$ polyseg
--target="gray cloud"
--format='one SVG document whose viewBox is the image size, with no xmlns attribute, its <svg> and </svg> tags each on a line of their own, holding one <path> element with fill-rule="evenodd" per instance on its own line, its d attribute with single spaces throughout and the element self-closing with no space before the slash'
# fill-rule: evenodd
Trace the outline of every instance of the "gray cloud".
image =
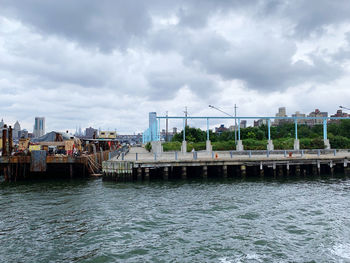
<svg viewBox="0 0 350 263">
<path fill-rule="evenodd" d="M 349 47 L 343 47 L 331 55 L 327 49 L 319 51 L 317 41 L 330 32 L 324 29 L 329 25 L 337 31 L 337 25 L 349 23 L 350 6 L 347 1 L 321 1 L 231 0 L 224 1 L 192 0 L 169 1 L 159 0 L 140 1 L 108 0 L 43 1 L 37 0 L 0 0 L 0 109 L 3 114 L 19 114 L 25 119 L 35 115 L 46 115 L 54 120 L 52 126 L 57 127 L 81 122 L 88 123 L 92 118 L 97 125 L 113 127 L 113 123 L 123 123 L 131 127 L 137 118 L 142 119 L 147 111 L 173 109 L 186 106 L 203 109 L 211 99 L 218 103 L 238 98 L 237 92 L 251 96 L 260 91 L 259 96 L 277 91 L 286 94 L 298 86 L 333 86 L 348 74 L 346 64 L 349 58 Z M 311 41 L 313 47 L 304 54 L 304 58 L 294 58 L 302 41 Z M 182 94 L 193 96 L 197 101 L 189 101 Z M 145 121 L 137 126 L 146 125 Z"/>
<path fill-rule="evenodd" d="M 145 1 L 140 1 L 132 0 L 128 1 L 118 0 L 113 1 L 107 0 L 96 1 L 92 0 L 74 1 L 66 0 L 60 1 L 50 0 L 46 1 L 34 0 L 27 0 L 23 1 L 17 0 L 2 0 L 1 4 L 4 8 L 2 13 L 8 16 L 13 17 L 25 23 L 29 23 L 40 32 L 44 34 L 51 34 L 65 37 L 78 42 L 83 46 L 93 47 L 96 46 L 104 51 L 109 51 L 115 48 L 126 48 L 132 38 L 145 34 L 151 23 L 150 18 L 146 10 Z"/>
</svg>

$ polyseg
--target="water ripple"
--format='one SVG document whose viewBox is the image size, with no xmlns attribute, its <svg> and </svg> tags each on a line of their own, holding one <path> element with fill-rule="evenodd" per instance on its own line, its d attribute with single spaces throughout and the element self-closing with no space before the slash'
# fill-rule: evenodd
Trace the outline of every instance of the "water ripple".
<svg viewBox="0 0 350 263">
<path fill-rule="evenodd" d="M 349 198 L 350 180 L 331 180 L 297 181 L 284 183 L 272 182 L 247 182 L 227 181 L 223 183 L 218 181 L 198 182 L 159 182 L 139 184 L 125 184 L 105 183 L 99 180 L 90 181 L 72 181 L 24 183 L 0 185 L 0 262 L 191 262 L 350 262 L 350 205 Z"/>
</svg>

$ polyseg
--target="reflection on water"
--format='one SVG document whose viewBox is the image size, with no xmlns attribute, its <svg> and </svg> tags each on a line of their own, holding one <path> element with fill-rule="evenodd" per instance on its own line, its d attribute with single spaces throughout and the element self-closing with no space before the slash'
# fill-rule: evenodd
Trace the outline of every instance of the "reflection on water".
<svg viewBox="0 0 350 263">
<path fill-rule="evenodd" d="M 314 180 L 284 181 L 242 181 L 232 180 L 184 181 L 118 184 L 97 180 L 24 182 L 13 184 L 0 183 L 0 262 L 138 262 L 142 261 L 157 262 L 301 262 L 348 262 L 350 258 L 350 181 L 343 176 L 338 178 L 319 178 Z"/>
</svg>

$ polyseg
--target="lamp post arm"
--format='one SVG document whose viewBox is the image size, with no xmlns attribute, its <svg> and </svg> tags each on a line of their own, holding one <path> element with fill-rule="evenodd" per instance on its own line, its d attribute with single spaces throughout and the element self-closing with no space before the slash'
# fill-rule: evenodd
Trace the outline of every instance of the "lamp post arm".
<svg viewBox="0 0 350 263">
<path fill-rule="evenodd" d="M 209 105 L 209 107 L 217 110 L 231 117 L 235 117 L 234 116 L 228 113 L 223 111 L 216 107 L 211 105 Z"/>
</svg>

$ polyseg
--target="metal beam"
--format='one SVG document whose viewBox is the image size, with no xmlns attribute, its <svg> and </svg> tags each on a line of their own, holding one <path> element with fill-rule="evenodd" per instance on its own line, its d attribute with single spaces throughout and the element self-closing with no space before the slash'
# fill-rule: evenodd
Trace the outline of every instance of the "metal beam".
<svg viewBox="0 0 350 263">
<path fill-rule="evenodd" d="M 187 118 L 183 118 L 183 141 L 187 140 L 186 139 L 185 134 L 186 122 Z"/>
<path fill-rule="evenodd" d="M 207 141 L 209 141 L 209 118 L 207 118 Z"/>
<path fill-rule="evenodd" d="M 271 140 L 271 132 L 270 131 L 271 125 L 270 121 L 271 122 L 269 118 L 268 121 L 268 140 Z"/>
<path fill-rule="evenodd" d="M 350 119 L 350 117 L 269 117 L 249 116 L 229 117 L 221 116 L 223 117 L 211 116 L 205 116 L 201 117 L 197 116 L 189 116 L 185 117 L 179 116 L 172 116 L 174 117 L 168 116 L 159 116 L 155 118 L 166 119 L 166 118 L 173 119 L 204 119 L 202 120 L 209 119 L 238 119 L 254 119 L 252 120 L 261 119 L 266 119 L 264 120 L 273 119 L 293 120 L 298 119 L 296 120 L 303 119 L 319 119 L 321 120 L 326 119 L 333 120 L 346 119 Z"/>
<path fill-rule="evenodd" d="M 295 119 L 295 139 L 298 140 L 298 128 L 297 119 Z"/>
<path fill-rule="evenodd" d="M 238 140 L 241 140 L 240 133 L 240 119 L 238 119 Z"/>
</svg>

